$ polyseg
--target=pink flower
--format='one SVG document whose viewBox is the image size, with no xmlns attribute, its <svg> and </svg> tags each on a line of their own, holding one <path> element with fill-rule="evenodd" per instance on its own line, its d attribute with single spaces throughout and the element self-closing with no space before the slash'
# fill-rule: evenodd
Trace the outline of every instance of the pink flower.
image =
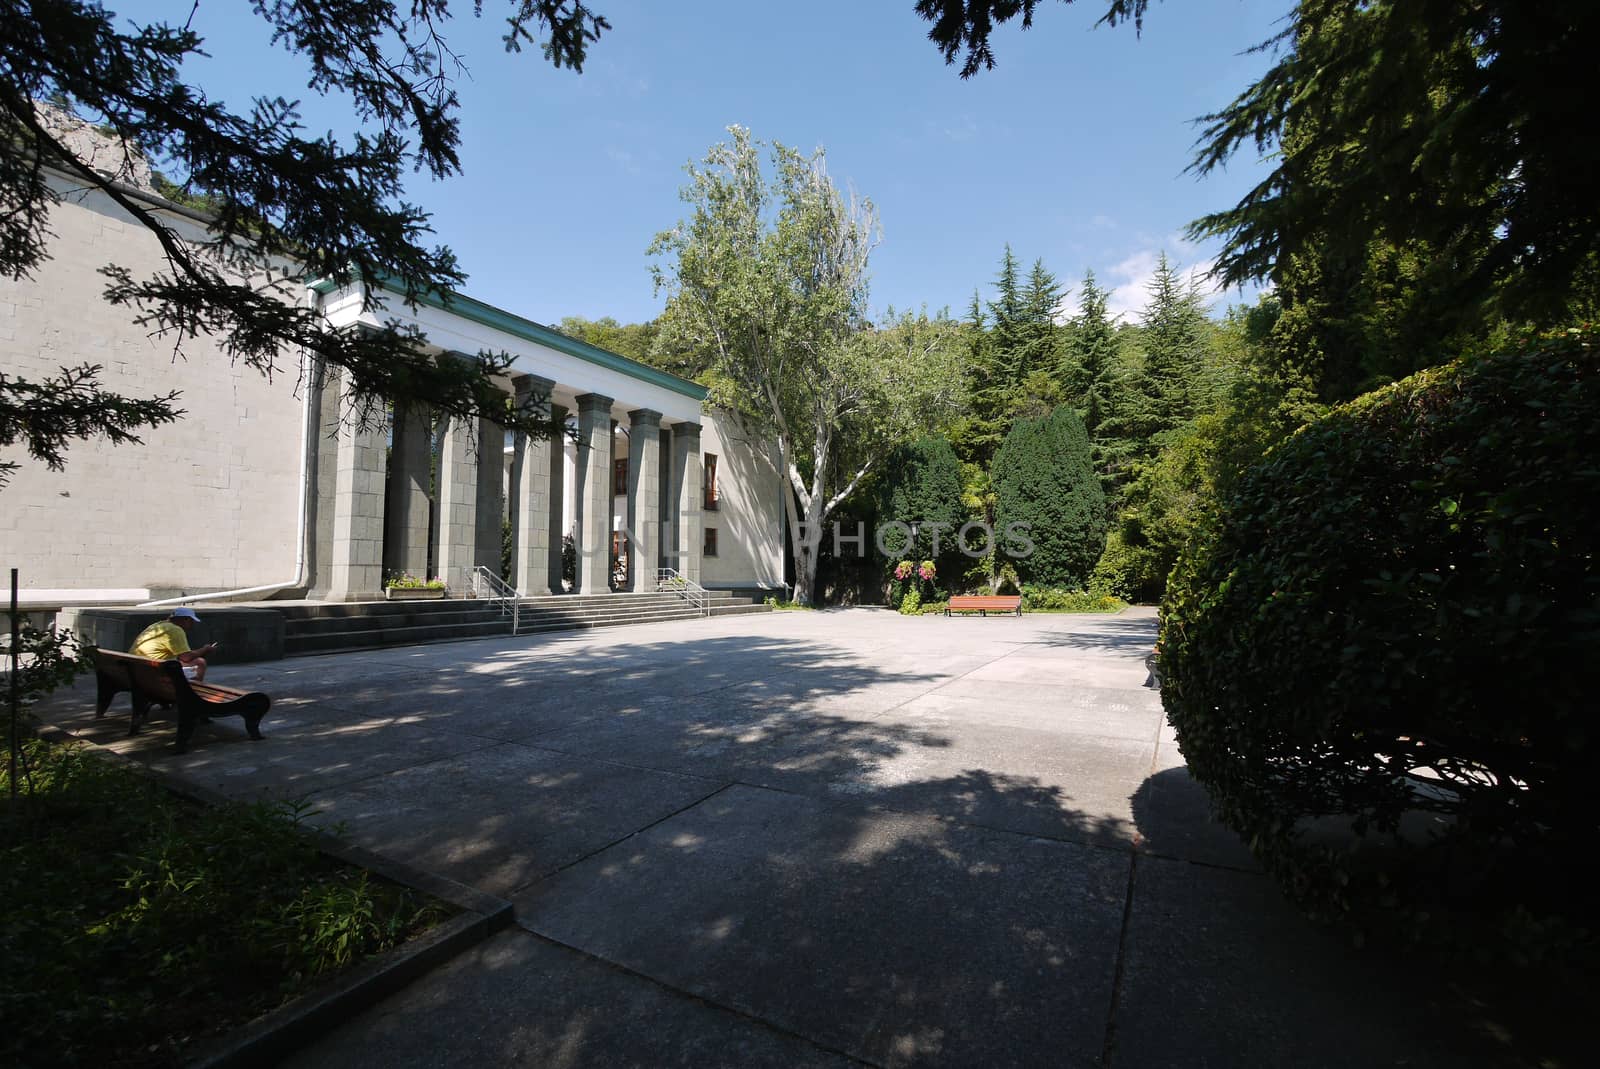
<svg viewBox="0 0 1600 1069">
<path fill-rule="evenodd" d="M 894 573 L 896 579 L 903 581 L 908 578 L 913 574 L 914 566 L 910 561 L 901 561 L 896 566 Z"/>
</svg>

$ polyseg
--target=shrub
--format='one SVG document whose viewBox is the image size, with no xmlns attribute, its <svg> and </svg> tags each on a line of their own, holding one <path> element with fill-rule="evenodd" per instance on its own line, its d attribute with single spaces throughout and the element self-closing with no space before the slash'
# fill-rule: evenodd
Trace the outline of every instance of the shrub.
<svg viewBox="0 0 1600 1069">
<path fill-rule="evenodd" d="M 1089 443 L 1081 420 L 1073 409 L 1064 405 L 1042 420 L 1018 422 L 1003 442 L 993 463 L 997 504 L 996 515 L 1003 554 L 1007 551 L 1006 531 L 1015 523 L 1026 524 L 1035 550 L 1028 556 L 1012 554 L 1016 571 L 1023 582 L 1082 588 L 1102 551 L 1106 530 L 1104 495 L 1092 467 Z"/>
<path fill-rule="evenodd" d="M 898 449 L 887 458 L 877 496 L 877 518 L 880 523 L 895 521 L 919 526 L 915 535 L 907 541 L 897 529 L 886 533 L 885 542 L 894 555 L 922 560 L 933 557 L 934 525 L 939 525 L 940 552 L 936 563 L 953 567 L 960 556 L 955 536 L 968 517 L 963 501 L 960 464 L 949 442 L 944 437 L 928 436 Z"/>
<path fill-rule="evenodd" d="M 1215 466 L 1220 444 L 1227 436 L 1228 425 L 1215 413 L 1157 437 L 1159 452 L 1152 458 L 1136 465 L 1090 583 L 1130 601 L 1153 603 L 1161 599 L 1168 576 L 1185 543 L 1191 538 L 1215 496 Z"/>
<path fill-rule="evenodd" d="M 1024 611 L 1068 612 L 1115 612 L 1125 607 L 1125 603 L 1117 597 L 1108 594 L 1078 590 L 1070 590 L 1057 587 L 1042 587 L 1029 584 L 1022 587 L 1022 607 Z"/>
<path fill-rule="evenodd" d="M 921 595 L 914 587 L 906 592 L 900 605 L 899 612 L 905 615 L 919 615 L 921 610 Z"/>
<path fill-rule="evenodd" d="M 441 590 L 447 588 L 444 579 L 437 577 L 420 577 L 406 573 L 390 576 L 385 583 L 385 587 L 389 589 L 411 590 L 416 589 Z"/>
<path fill-rule="evenodd" d="M 1596 753 L 1592 664 L 1600 632 L 1600 462 L 1600 369 L 1593 332 L 1582 329 L 1427 371 L 1346 405 L 1282 443 L 1231 487 L 1169 581 L 1161 631 L 1163 697 L 1193 775 L 1209 789 L 1215 810 L 1314 912 L 1327 915 L 1378 901 L 1401 904 L 1410 931 L 1430 917 L 1445 936 L 1460 911 L 1482 911 L 1506 932 L 1528 919 L 1573 916 L 1579 891 L 1573 867 L 1600 843 L 1588 780 Z M 1522 946 L 1531 955 L 1573 936 L 1557 926 L 1544 947 Z"/>
</svg>

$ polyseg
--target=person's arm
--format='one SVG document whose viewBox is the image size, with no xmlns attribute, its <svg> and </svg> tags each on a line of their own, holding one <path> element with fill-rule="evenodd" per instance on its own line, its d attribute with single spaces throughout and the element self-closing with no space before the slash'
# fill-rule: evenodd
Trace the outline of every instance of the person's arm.
<svg viewBox="0 0 1600 1069">
<path fill-rule="evenodd" d="M 197 649 L 193 649 L 177 654 L 177 660 L 183 664 L 190 664 L 199 659 L 209 656 L 214 650 L 217 644 L 213 642 Z"/>
</svg>

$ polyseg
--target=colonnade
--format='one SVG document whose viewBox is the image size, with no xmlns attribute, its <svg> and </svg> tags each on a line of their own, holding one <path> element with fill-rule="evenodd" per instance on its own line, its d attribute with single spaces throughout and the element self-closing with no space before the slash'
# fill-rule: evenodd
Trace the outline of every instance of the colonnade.
<svg viewBox="0 0 1600 1069">
<path fill-rule="evenodd" d="M 525 596 L 563 593 L 563 538 L 571 532 L 577 552 L 575 593 L 601 594 L 610 592 L 612 536 L 619 520 L 628 537 L 628 590 L 655 590 L 658 564 L 665 563 L 696 583 L 700 577 L 702 481 L 699 423 L 681 420 L 666 424 L 661 413 L 647 408 L 621 409 L 613 398 L 594 393 L 573 395 L 570 406 L 553 398 L 570 396 L 554 381 L 523 373 L 510 380 L 518 406 L 549 405 L 555 422 L 577 438 L 572 516 L 566 513 L 565 439 L 516 434 L 509 479 L 504 475 L 504 429 L 489 419 L 436 418 L 426 407 L 397 408 L 387 428 L 383 420 L 351 421 L 336 378 L 323 383 L 323 425 L 338 430 L 321 438 L 315 571 L 319 596 L 332 602 L 381 598 L 385 571 L 425 575 L 430 569 L 457 595 L 471 589 L 473 571 L 482 564 L 499 573 L 502 561 L 502 517 L 510 518 L 513 534 L 512 570 L 502 578 Z M 627 420 L 626 506 L 618 516 L 612 481 L 618 415 Z"/>
</svg>

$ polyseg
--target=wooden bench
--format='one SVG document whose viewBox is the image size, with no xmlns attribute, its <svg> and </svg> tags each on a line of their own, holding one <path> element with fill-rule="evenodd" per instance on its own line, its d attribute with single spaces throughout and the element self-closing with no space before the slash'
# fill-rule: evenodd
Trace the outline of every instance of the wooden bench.
<svg viewBox="0 0 1600 1069">
<path fill-rule="evenodd" d="M 1001 612 L 1021 616 L 1021 595 L 979 595 L 977 596 L 951 596 L 944 615 L 949 616 L 953 612 L 978 612 L 985 617 L 989 611 Z"/>
<path fill-rule="evenodd" d="M 187 680 L 177 660 L 157 661 L 111 650 L 95 649 L 97 687 L 96 719 L 104 717 L 115 695 L 123 691 L 131 693 L 133 709 L 129 734 L 137 735 L 154 702 L 178 709 L 177 753 L 185 753 L 197 724 L 220 715 L 241 715 L 251 739 L 262 740 L 259 724 L 270 706 L 270 698 L 265 694 Z"/>
</svg>

